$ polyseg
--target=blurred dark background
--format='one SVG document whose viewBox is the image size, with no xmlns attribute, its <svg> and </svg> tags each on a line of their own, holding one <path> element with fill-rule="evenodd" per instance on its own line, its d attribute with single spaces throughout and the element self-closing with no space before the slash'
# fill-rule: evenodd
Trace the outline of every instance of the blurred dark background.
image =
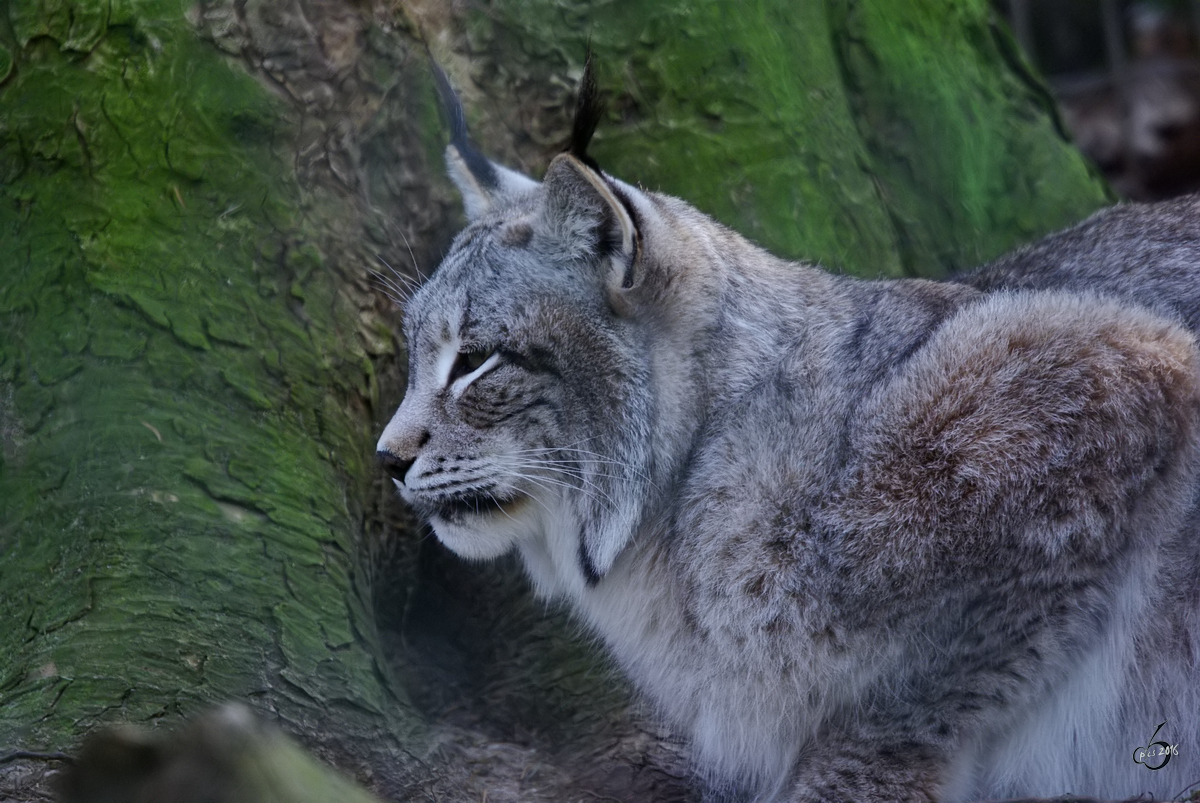
<svg viewBox="0 0 1200 803">
<path fill-rule="evenodd" d="M 1036 67 L 1044 74 L 1059 101 L 1065 122 L 1080 148 L 1094 160 L 1122 197 L 1140 200 L 1159 199 L 1200 189 L 1200 0 L 995 0 L 996 9 L 1009 21 L 1016 38 Z"/>
</svg>

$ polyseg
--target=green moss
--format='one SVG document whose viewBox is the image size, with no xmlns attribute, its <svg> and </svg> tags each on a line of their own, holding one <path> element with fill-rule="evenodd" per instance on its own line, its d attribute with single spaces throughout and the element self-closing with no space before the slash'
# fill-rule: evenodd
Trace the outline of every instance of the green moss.
<svg viewBox="0 0 1200 803">
<path fill-rule="evenodd" d="M 901 4 L 874 2 L 797 3 L 788 1 L 605 3 L 602 26 L 587 3 L 565 9 L 559 0 L 498 0 L 468 21 L 468 35 L 499 49 L 498 61 L 507 65 L 540 54 L 533 60 L 578 67 L 590 39 L 611 111 L 597 133 L 592 151 L 605 169 L 623 179 L 681 197 L 780 255 L 810 259 L 860 275 L 941 274 L 950 268 L 965 268 L 1080 217 L 1111 200 L 1107 191 L 1057 129 L 1044 91 L 1005 47 L 1004 34 L 992 28 L 985 0 L 905 0 Z"/>
<path fill-rule="evenodd" d="M 170 322 L 164 306 L 157 300 L 148 296 L 144 293 L 139 291 L 125 292 L 125 297 L 152 322 L 163 328 L 170 328 Z M 93 284 L 110 293 L 119 292 L 120 284 L 112 285 L 105 289 L 102 276 L 92 275 Z"/>
<path fill-rule="evenodd" d="M 1068 225 L 1112 200 L 1105 187 L 1062 134 L 1048 92 L 1023 64 L 1005 32 L 996 26 L 984 0 L 905 0 L 899 12 L 895 4 L 839 3 L 832 21 L 859 128 L 899 237 L 902 261 L 909 271 L 935 275 L 976 264 L 1044 233 Z"/>
<path fill-rule="evenodd" d="M 11 179 L 0 188 L 0 340 L 7 387 L 0 390 L 5 446 L 0 475 L 0 650 L 6 656 L 0 690 L 0 744 L 63 748 L 101 720 L 150 720 L 191 711 L 214 700 L 262 694 L 266 674 L 279 670 L 317 699 L 334 696 L 351 701 L 401 737 L 413 733 L 400 704 L 380 688 L 371 643 L 351 638 L 353 529 L 340 462 L 359 463 L 371 447 L 346 401 L 361 383 L 358 349 L 342 341 L 356 326 L 300 209 L 305 202 L 292 175 L 287 108 L 194 35 L 183 16 L 187 3 L 57 2 L 9 3 L 17 67 L 0 87 L 0 169 Z"/>
</svg>

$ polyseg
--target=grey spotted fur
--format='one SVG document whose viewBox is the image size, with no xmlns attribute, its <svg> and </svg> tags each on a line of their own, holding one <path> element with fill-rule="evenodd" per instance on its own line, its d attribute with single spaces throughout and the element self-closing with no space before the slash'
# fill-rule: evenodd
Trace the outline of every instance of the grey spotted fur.
<svg viewBox="0 0 1200 803">
<path fill-rule="evenodd" d="M 1192 333 L 1200 322 L 1200 200 L 1115 209 L 955 281 L 859 281 L 776 259 L 677 199 L 634 189 L 569 153 L 555 159 L 540 184 L 503 168 L 471 171 L 464 140 L 447 151 L 471 219 L 439 269 L 407 304 L 405 330 L 411 355 L 408 394 L 378 443 L 398 487 L 451 550 L 481 560 L 518 549 L 538 594 L 564 599 L 603 640 L 631 678 L 691 740 L 699 768 L 754 790 L 761 801 L 943 801 L 1073 793 L 1108 797 L 1173 794 L 1200 778 L 1200 519 L 1194 500 L 1200 474 L 1200 359 Z M 1158 738 L 1179 749 L 1157 772 L 1132 759 L 1164 719 Z"/>
</svg>

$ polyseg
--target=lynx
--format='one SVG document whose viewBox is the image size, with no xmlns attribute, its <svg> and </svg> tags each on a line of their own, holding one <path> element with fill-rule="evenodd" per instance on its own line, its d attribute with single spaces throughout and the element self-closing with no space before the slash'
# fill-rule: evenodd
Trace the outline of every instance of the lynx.
<svg viewBox="0 0 1200 803">
<path fill-rule="evenodd" d="M 949 801 L 1034 795 L 1169 796 L 1200 780 L 1200 432 L 1200 199 L 1112 208 L 1071 229 L 951 281 L 853 279 L 775 258 L 676 198 L 636 188 L 602 172 L 585 151 L 598 117 L 588 71 L 571 147 L 552 161 L 540 183 L 487 160 L 469 144 L 457 100 L 448 163 L 470 219 L 438 269 L 406 304 L 404 330 L 410 353 L 407 393 L 377 446 L 396 487 L 449 549 L 470 560 L 519 552 L 537 594 L 562 600 L 599 636 L 634 683 L 689 740 L 704 774 L 769 801 Z"/>
</svg>

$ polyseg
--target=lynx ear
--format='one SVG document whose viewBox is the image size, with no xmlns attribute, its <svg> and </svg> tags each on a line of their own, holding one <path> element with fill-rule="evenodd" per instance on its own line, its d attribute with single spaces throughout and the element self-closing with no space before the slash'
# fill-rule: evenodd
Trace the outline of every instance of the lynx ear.
<svg viewBox="0 0 1200 803">
<path fill-rule="evenodd" d="M 612 307 L 618 314 L 629 315 L 632 311 L 629 294 L 642 278 L 637 271 L 641 245 L 637 211 L 629 196 L 630 188 L 605 176 L 586 150 L 603 115 L 603 105 L 597 82 L 595 64 L 589 48 L 580 84 L 570 138 L 566 151 L 552 160 L 544 179 L 547 201 L 546 222 L 575 257 L 598 258 L 606 271 L 603 280 Z M 578 253 L 581 246 L 590 253 Z"/>
<path fill-rule="evenodd" d="M 431 61 L 436 88 L 451 131 L 451 143 L 445 152 L 449 176 L 462 194 L 466 214 L 469 220 L 475 220 L 502 199 L 537 187 L 537 182 L 519 173 L 489 161 L 470 143 L 463 107 L 446 74 L 436 63 Z"/>
<path fill-rule="evenodd" d="M 488 160 L 466 143 L 452 143 L 446 149 L 446 161 L 449 175 L 461 193 L 467 218 L 472 221 L 480 217 L 502 199 L 535 188 L 539 182 Z"/>
<path fill-rule="evenodd" d="M 621 314 L 629 313 L 627 295 L 640 281 L 637 260 L 640 249 L 640 235 L 635 208 L 624 195 L 625 190 L 573 154 L 564 152 L 552 161 L 543 182 L 546 190 L 546 222 L 562 241 L 576 248 L 584 248 L 600 259 L 605 268 L 604 284 L 613 307 Z"/>
</svg>

